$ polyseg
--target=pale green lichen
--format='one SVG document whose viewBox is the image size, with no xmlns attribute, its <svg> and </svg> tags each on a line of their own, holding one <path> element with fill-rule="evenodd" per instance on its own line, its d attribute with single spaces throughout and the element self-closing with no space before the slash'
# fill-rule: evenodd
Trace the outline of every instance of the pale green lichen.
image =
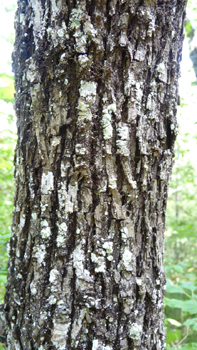
<svg viewBox="0 0 197 350">
<path fill-rule="evenodd" d="M 129 330 L 129 334 L 131 338 L 135 340 L 139 340 L 141 337 L 142 329 L 142 325 L 140 325 L 136 323 L 132 323 Z"/>
<path fill-rule="evenodd" d="M 81 26 L 81 21 L 85 19 L 85 12 L 79 7 L 72 9 L 69 21 L 69 28 L 72 29 L 79 29 Z"/>
<path fill-rule="evenodd" d="M 103 245 L 103 249 L 105 249 L 107 254 L 111 254 L 113 251 L 113 242 L 105 242 Z"/>
<path fill-rule="evenodd" d="M 95 253 L 91 253 L 91 261 L 95 263 L 99 262 L 98 261 L 98 258 Z"/>
<path fill-rule="evenodd" d="M 85 98 L 86 100 L 87 101 L 92 103 L 95 102 L 96 91 L 97 87 L 97 83 L 93 82 L 83 81 L 82 79 L 81 84 L 81 86 L 79 92 L 80 90 L 80 96 Z"/>
<path fill-rule="evenodd" d="M 128 142 L 124 140 L 116 140 L 116 144 L 118 149 L 118 153 L 122 154 L 123 155 L 128 157 L 130 154 L 130 149 L 128 147 Z"/>
</svg>

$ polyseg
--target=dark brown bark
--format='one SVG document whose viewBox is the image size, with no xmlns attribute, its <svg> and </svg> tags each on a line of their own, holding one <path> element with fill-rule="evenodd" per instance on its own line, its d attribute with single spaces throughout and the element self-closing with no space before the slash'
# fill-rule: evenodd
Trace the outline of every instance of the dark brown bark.
<svg viewBox="0 0 197 350">
<path fill-rule="evenodd" d="M 173 158 L 174 143 L 177 131 L 176 110 L 178 95 L 179 64 L 183 37 L 183 24 L 186 0 L 173 1 L 85 0 L 75 1 L 51 0 L 45 1 L 34 0 L 30 1 L 19 1 L 16 16 L 16 39 L 13 57 L 16 82 L 16 108 L 18 132 L 15 165 L 15 177 L 16 185 L 7 289 L 5 303 L 8 350 L 80 349 L 103 350 L 135 349 L 148 350 L 164 350 L 165 338 L 163 324 L 163 298 L 165 286 L 164 256 L 164 234 L 167 193 Z"/>
</svg>

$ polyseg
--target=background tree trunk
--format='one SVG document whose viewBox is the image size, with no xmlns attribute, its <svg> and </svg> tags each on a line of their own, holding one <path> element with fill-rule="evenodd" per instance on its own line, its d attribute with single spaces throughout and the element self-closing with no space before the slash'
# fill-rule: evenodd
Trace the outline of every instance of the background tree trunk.
<svg viewBox="0 0 197 350">
<path fill-rule="evenodd" d="M 15 196 L 7 289 L 5 300 L 8 350 L 31 349 L 38 350 L 51 349 L 65 350 L 76 349 L 101 350 L 137 349 L 146 350 L 164 349 L 165 339 L 163 324 L 163 296 L 165 288 L 164 253 L 164 232 L 167 192 L 173 159 L 173 148 L 177 131 L 176 110 L 178 96 L 177 91 L 186 1 L 124 0 L 30 0 L 18 2 L 15 25 L 16 31 L 15 50 L 13 56 L 16 84 L 16 107 L 18 134 L 15 162 Z"/>
</svg>

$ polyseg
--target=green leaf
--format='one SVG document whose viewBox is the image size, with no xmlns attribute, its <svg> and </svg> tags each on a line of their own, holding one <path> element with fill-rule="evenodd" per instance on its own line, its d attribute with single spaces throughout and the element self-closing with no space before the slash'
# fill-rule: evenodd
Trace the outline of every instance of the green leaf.
<svg viewBox="0 0 197 350">
<path fill-rule="evenodd" d="M 183 325 L 187 327 L 192 326 L 192 329 L 196 331 L 197 331 L 197 318 L 191 318 L 193 319 L 189 319 L 184 322 Z"/>
<path fill-rule="evenodd" d="M 168 280 L 166 286 L 167 287 L 166 291 L 168 292 L 166 293 L 182 293 L 186 294 L 185 293 L 184 289 L 180 286 L 178 286 L 171 284 Z"/>
<path fill-rule="evenodd" d="M 14 102 L 14 91 L 15 93 L 14 86 L 14 78 L 5 73 L 1 73 L 3 74 L 0 74 L 0 99 L 2 99 L 7 102 Z"/>
<path fill-rule="evenodd" d="M 179 340 L 180 342 L 181 338 L 181 331 L 179 330 L 174 331 L 176 332 L 170 331 L 168 331 L 166 335 L 166 340 L 167 344 L 168 344 L 175 341 Z"/>
<path fill-rule="evenodd" d="M 1 269 L 0 270 L 0 276 L 7 276 L 7 268 L 3 268 Z"/>
<path fill-rule="evenodd" d="M 197 304 L 196 302 L 192 300 L 188 300 L 184 301 L 176 299 L 171 299 L 165 298 L 165 305 L 166 305 L 172 308 L 179 308 L 186 312 L 188 312 L 190 314 L 196 314 L 197 312 Z"/>
<path fill-rule="evenodd" d="M 182 325 L 182 324 L 175 320 L 170 318 L 167 318 L 166 320 L 173 325 L 177 327 L 181 327 Z"/>
<path fill-rule="evenodd" d="M 183 267 L 178 264 L 176 264 L 172 266 L 172 269 L 178 273 L 183 273 L 184 271 Z"/>
<path fill-rule="evenodd" d="M 197 348 L 197 343 L 188 343 L 187 345 L 180 349 L 181 350 L 196 350 Z"/>
<path fill-rule="evenodd" d="M 189 282 L 180 282 L 181 286 L 186 289 L 193 291 L 197 290 L 197 285 L 196 287 L 192 281 L 187 281 Z"/>
</svg>

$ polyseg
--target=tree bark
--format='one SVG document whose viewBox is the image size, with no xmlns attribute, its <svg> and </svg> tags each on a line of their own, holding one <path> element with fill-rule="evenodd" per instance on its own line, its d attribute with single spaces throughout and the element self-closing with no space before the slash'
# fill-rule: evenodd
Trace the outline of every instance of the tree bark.
<svg viewBox="0 0 197 350">
<path fill-rule="evenodd" d="M 164 350 L 165 340 L 163 321 L 163 298 L 165 287 L 164 252 L 164 235 L 167 192 L 173 161 L 174 143 L 177 132 L 176 109 L 177 110 L 179 65 L 181 54 L 186 1 L 124 0 L 27 0 L 18 2 L 15 24 L 16 36 L 13 58 L 16 86 L 15 106 L 17 117 L 18 139 L 15 156 L 15 193 L 7 288 L 4 305 L 6 320 L 7 344 L 8 350 L 35 349 L 66 350 L 75 349 L 102 350 L 137 349 L 146 350 Z"/>
</svg>

